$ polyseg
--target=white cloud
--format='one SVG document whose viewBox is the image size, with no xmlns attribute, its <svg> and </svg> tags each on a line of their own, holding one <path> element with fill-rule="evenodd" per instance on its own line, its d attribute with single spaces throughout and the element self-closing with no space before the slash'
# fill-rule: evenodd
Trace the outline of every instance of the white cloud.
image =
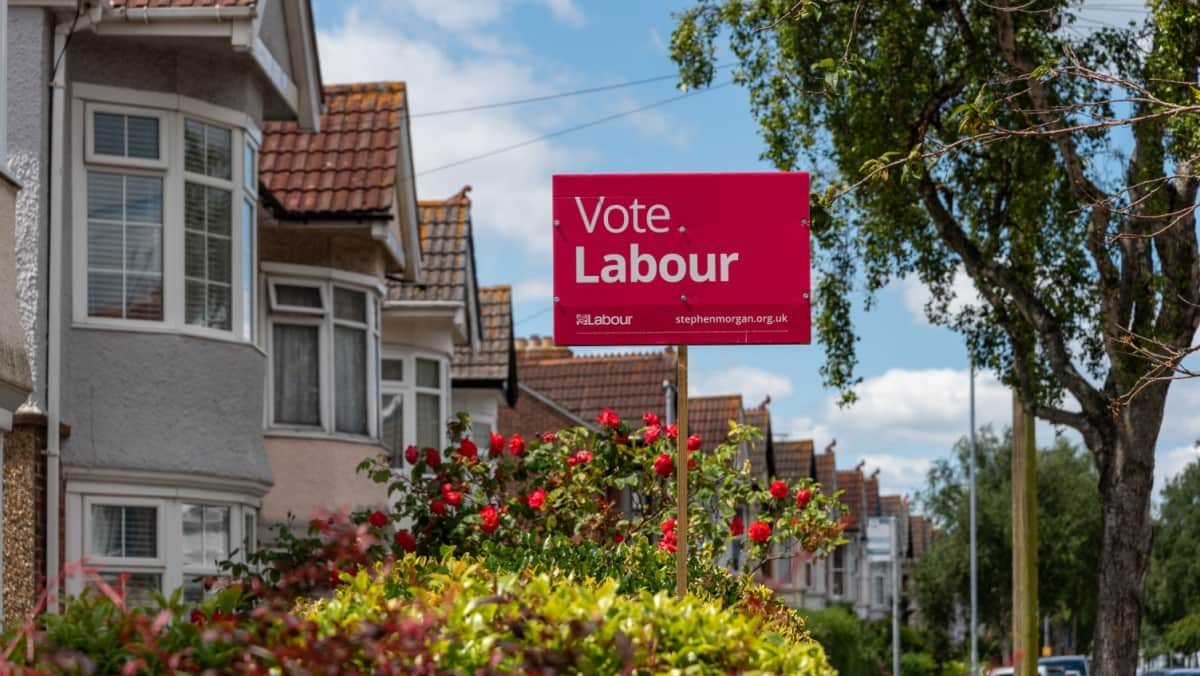
<svg viewBox="0 0 1200 676">
<path fill-rule="evenodd" d="M 899 283 L 903 301 L 905 307 L 917 323 L 923 324 L 928 323 L 925 312 L 925 307 L 931 299 L 932 295 L 926 286 L 914 275 L 910 275 L 903 278 Z M 969 305 L 979 305 L 983 303 L 970 277 L 961 267 L 956 271 L 951 286 L 953 297 L 949 304 L 949 312 L 952 317 Z"/>
<path fill-rule="evenodd" d="M 869 454 L 858 456 L 858 460 L 865 462 L 863 470 L 868 476 L 878 468 L 881 493 L 914 496 L 925 484 L 927 474 L 932 465 L 931 459 L 887 454 Z"/>
<path fill-rule="evenodd" d="M 626 116 L 622 121 L 643 137 L 669 145 L 677 149 L 685 148 L 688 144 L 689 136 L 686 129 L 677 122 L 661 111 L 652 109 L 642 111 Z M 613 106 L 613 114 L 636 109 L 641 106 L 637 100 L 629 96 L 623 96 L 618 99 L 619 103 Z"/>
<path fill-rule="evenodd" d="M 551 280 L 542 278 L 529 278 L 516 283 L 513 287 L 514 303 L 521 305 L 527 305 L 531 308 L 551 303 L 553 295 L 553 285 Z"/>
<path fill-rule="evenodd" d="M 799 440 L 808 439 L 813 440 L 816 449 L 823 449 L 828 443 L 834 439 L 834 434 L 826 425 L 807 416 L 787 417 L 771 416 L 772 433 L 775 437 L 790 440 Z"/>
<path fill-rule="evenodd" d="M 586 22 L 583 13 L 574 0 L 540 0 L 540 3 L 550 10 L 557 20 L 565 24 L 575 27 L 582 27 Z"/>
<path fill-rule="evenodd" d="M 1157 453 L 1155 460 L 1155 471 L 1153 495 L 1157 500 L 1163 489 L 1169 481 L 1181 472 L 1190 464 L 1200 460 L 1200 447 L 1189 445 Z"/>
<path fill-rule="evenodd" d="M 549 252 L 551 239 L 544 234 L 550 222 L 551 191 L 549 177 L 555 172 L 571 168 L 584 154 L 551 142 L 536 143 L 505 154 L 422 176 L 424 171 L 539 136 L 543 129 L 512 107 L 471 113 L 413 118 L 411 126 L 419 197 L 426 199 L 451 196 L 465 184 L 473 185 L 474 224 L 479 232 L 500 235 L 542 254 Z M 411 35 L 400 25 L 366 21 L 352 8 L 339 26 L 318 33 L 325 82 L 406 80 L 410 105 L 415 114 L 538 95 L 562 89 L 564 82 L 539 76 L 532 65 L 516 57 L 506 58 L 498 53 L 504 49 L 494 44 L 483 54 L 445 52 L 442 43 Z M 553 111 L 541 121 L 554 124 L 560 111 Z"/>
<path fill-rule="evenodd" d="M 768 395 L 777 400 L 790 396 L 794 390 L 791 380 L 783 375 L 753 367 L 740 366 L 726 369 L 718 372 L 697 373 L 689 379 L 689 396 L 733 394 L 741 393 L 745 406 L 756 406 Z"/>
<path fill-rule="evenodd" d="M 1200 439 L 1200 415 L 1196 415 L 1200 408 L 1200 379 L 1184 380 L 1173 383 L 1168 392 L 1160 438 L 1165 440 L 1180 439 L 1190 442 Z"/>
<path fill-rule="evenodd" d="M 658 52 L 665 54 L 669 51 L 666 43 L 655 27 L 651 26 L 649 30 L 649 38 L 652 45 Z"/>
</svg>

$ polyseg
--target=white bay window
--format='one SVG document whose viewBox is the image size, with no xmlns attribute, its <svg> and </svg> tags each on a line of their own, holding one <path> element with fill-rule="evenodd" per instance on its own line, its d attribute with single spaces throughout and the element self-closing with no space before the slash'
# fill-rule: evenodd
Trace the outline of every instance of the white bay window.
<svg viewBox="0 0 1200 676">
<path fill-rule="evenodd" d="M 447 417 L 448 385 L 448 359 L 435 354 L 409 353 L 386 349 L 381 364 L 381 371 L 383 443 L 391 455 L 393 468 L 402 466 L 403 451 L 409 445 L 442 449 L 445 444 L 444 431 Z"/>
<path fill-rule="evenodd" d="M 269 404 L 269 423 L 274 429 L 342 435 L 378 439 L 378 407 L 371 403 L 378 401 L 378 291 L 339 282 L 273 277 L 268 285 L 269 313 L 269 352 L 272 359 Z"/>
<path fill-rule="evenodd" d="M 75 321 L 81 325 L 142 330 L 170 330 L 254 342 L 255 222 L 257 194 L 256 131 L 207 116 L 221 112 L 210 105 L 197 111 L 107 104 L 76 99 L 76 140 L 82 148 L 74 175 L 78 188 L 75 234 L 76 248 Z M 149 94 L 148 104 L 163 103 Z M 137 91 L 127 98 L 137 101 Z"/>
<path fill-rule="evenodd" d="M 73 555 L 83 554 L 105 582 L 115 585 L 123 578 L 130 605 L 153 605 L 153 593 L 167 594 L 182 586 L 184 601 L 198 602 L 207 594 L 206 580 L 220 576 L 220 562 L 231 559 L 242 560 L 256 548 L 257 507 L 254 503 L 212 493 L 184 498 L 172 496 L 175 490 L 144 492 L 134 487 L 110 485 L 106 487 L 92 486 L 89 493 L 68 492 L 68 518 L 81 526 L 81 551 L 67 545 Z M 68 590 L 77 594 L 78 588 Z"/>
</svg>

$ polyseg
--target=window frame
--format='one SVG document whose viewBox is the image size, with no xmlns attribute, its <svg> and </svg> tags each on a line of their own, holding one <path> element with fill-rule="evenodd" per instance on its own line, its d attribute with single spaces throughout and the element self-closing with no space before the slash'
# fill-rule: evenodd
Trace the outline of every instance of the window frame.
<svg viewBox="0 0 1200 676">
<path fill-rule="evenodd" d="M 249 519 L 257 529 L 261 499 L 247 495 L 213 489 L 175 488 L 86 480 L 67 483 L 65 498 L 67 512 L 66 555 L 71 561 L 87 557 L 89 563 L 100 573 L 117 574 L 124 572 L 158 574 L 161 585 L 159 592 L 166 595 L 183 586 L 189 577 L 219 577 L 219 568 L 200 569 L 184 563 L 183 550 L 182 510 L 184 504 L 223 507 L 230 510 L 229 559 L 246 562 L 246 554 L 242 543 L 246 540 L 245 525 Z M 152 506 L 157 508 L 156 558 L 112 557 L 96 557 L 88 554 L 92 547 L 94 522 L 92 515 L 92 505 L 126 506 L 133 507 Z M 67 579 L 67 593 L 78 594 L 87 583 L 82 578 L 75 576 Z"/>
<path fill-rule="evenodd" d="M 402 428 L 404 432 L 401 448 L 390 450 L 394 453 L 401 453 L 409 445 L 417 445 L 416 398 L 419 393 L 439 395 L 439 432 L 438 451 L 447 445 L 445 423 L 447 419 L 450 394 L 449 373 L 449 356 L 438 352 L 395 345 L 383 345 L 380 358 L 379 405 L 380 415 L 379 420 L 382 427 L 382 399 L 384 395 L 399 397 L 402 408 Z M 418 358 L 438 362 L 440 389 L 416 386 L 416 365 Z M 382 378 L 382 360 L 403 361 L 404 381 L 386 380 Z M 486 444 L 488 440 L 474 440 L 477 444 L 482 443 Z"/>
<path fill-rule="evenodd" d="M 109 570 L 119 568 L 118 572 L 128 570 L 128 572 L 161 572 L 166 566 L 166 549 L 163 542 L 163 538 L 166 528 L 166 501 L 161 499 L 145 498 L 130 496 L 83 496 L 83 553 L 98 570 Z M 93 527 L 95 522 L 92 512 L 93 506 L 142 507 L 154 507 L 156 511 L 156 557 L 112 557 L 92 554 L 94 539 Z"/>
<path fill-rule="evenodd" d="M 72 101 L 72 131 L 71 206 L 73 325 L 88 328 L 185 334 L 251 345 L 256 344 L 258 317 L 246 306 L 245 283 L 257 284 L 257 186 L 252 194 L 244 185 L 246 148 L 254 146 L 256 166 L 258 131 L 244 114 L 181 96 L 167 96 L 151 92 L 80 84 Z M 156 176 L 163 180 L 162 267 L 162 320 L 153 320 L 90 316 L 88 312 L 88 269 L 87 176 L 90 171 Z M 232 319 L 228 330 L 186 323 L 186 257 L 185 185 L 188 181 L 231 191 L 230 256 L 230 312 Z M 160 160 L 154 161 L 93 153 L 96 112 L 157 118 L 159 122 Z M 231 135 L 230 181 L 185 172 L 184 126 L 188 119 L 228 129 Z M 243 223 L 243 204 L 253 200 L 250 228 Z M 255 258 L 248 268 L 253 279 L 245 281 L 245 251 Z M 244 321 L 251 318 L 248 335 Z"/>
<path fill-rule="evenodd" d="M 338 276 L 310 278 L 264 271 L 266 301 L 263 305 L 262 333 L 268 357 L 267 384 L 264 398 L 265 426 L 269 434 L 279 433 L 302 436 L 322 436 L 376 443 L 381 442 L 380 389 L 379 376 L 380 344 L 379 309 L 382 294 L 376 285 L 367 285 Z M 274 327 L 278 325 L 318 326 L 318 346 L 319 426 L 277 422 L 275 415 L 275 360 Z M 335 329 L 339 324 L 365 330 L 367 338 L 365 373 L 367 417 L 367 434 L 337 431 L 336 412 Z M 340 288 L 364 294 L 366 302 L 366 325 L 335 317 L 334 288 Z M 322 309 L 279 304 L 276 289 L 278 285 L 316 288 L 321 292 Z"/>
</svg>

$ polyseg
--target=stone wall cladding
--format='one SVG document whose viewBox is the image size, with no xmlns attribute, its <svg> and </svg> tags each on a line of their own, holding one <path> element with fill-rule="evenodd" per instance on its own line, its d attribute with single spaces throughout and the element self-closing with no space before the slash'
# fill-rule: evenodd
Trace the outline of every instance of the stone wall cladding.
<svg viewBox="0 0 1200 676">
<path fill-rule="evenodd" d="M 3 491 L 3 555 L 4 625 L 25 619 L 34 608 L 44 584 L 46 560 L 46 457 L 42 450 L 46 448 L 46 418 L 39 414 L 18 413 L 14 418 L 13 430 L 4 435 Z M 59 568 L 63 563 L 62 556 L 65 533 L 65 485 L 60 479 L 59 526 Z M 64 440 L 70 432 L 62 426 L 59 433 Z"/>
</svg>

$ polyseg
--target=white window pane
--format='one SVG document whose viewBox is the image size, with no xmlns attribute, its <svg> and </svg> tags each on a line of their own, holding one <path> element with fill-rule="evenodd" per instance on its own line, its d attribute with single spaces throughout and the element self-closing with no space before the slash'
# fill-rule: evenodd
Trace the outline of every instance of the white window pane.
<svg viewBox="0 0 1200 676">
<path fill-rule="evenodd" d="M 472 422 L 470 428 L 470 437 L 480 446 L 489 443 L 491 429 L 489 423 L 479 422 Z"/>
<path fill-rule="evenodd" d="M 404 371 L 404 361 L 401 359 L 382 359 L 382 380 L 389 381 L 402 382 L 404 379 L 403 375 Z"/>
<path fill-rule="evenodd" d="M 230 542 L 230 508 L 221 506 L 204 506 L 204 544 L 205 562 L 213 566 L 229 558 Z"/>
<path fill-rule="evenodd" d="M 341 326 L 335 326 L 335 389 L 336 427 L 337 431 L 367 435 L 367 397 L 366 330 Z"/>
<path fill-rule="evenodd" d="M 209 176 L 226 179 L 231 178 L 232 152 L 231 130 L 224 128 L 210 125 L 206 125 L 206 172 Z"/>
<path fill-rule="evenodd" d="M 143 226 L 131 225 L 126 227 L 125 238 L 125 267 L 129 272 L 144 273 L 161 273 L 162 255 L 161 226 Z"/>
<path fill-rule="evenodd" d="M 403 467 L 403 450 L 406 446 L 404 442 L 403 413 L 403 397 L 399 395 L 384 395 L 381 415 L 382 419 L 382 444 L 389 452 L 392 467 Z"/>
<path fill-rule="evenodd" d="M 149 320 L 157 321 L 162 319 L 162 292 L 163 284 L 161 274 L 139 274 L 127 273 L 125 281 L 125 316 L 130 319 Z"/>
<path fill-rule="evenodd" d="M 244 186 L 249 192 L 257 192 L 257 172 L 256 157 L 254 148 L 251 144 L 246 144 L 244 152 Z"/>
<path fill-rule="evenodd" d="M 319 309 L 323 307 L 320 289 L 315 287 L 289 285 L 283 284 L 275 284 L 276 301 L 279 305 L 286 306 L 313 308 Z"/>
<path fill-rule="evenodd" d="M 155 604 L 154 593 L 161 592 L 162 578 L 161 573 L 147 573 L 143 572 L 127 573 L 104 571 L 98 574 L 109 585 L 118 590 L 124 585 L 126 605 L 130 607 L 148 607 Z"/>
<path fill-rule="evenodd" d="M 205 575 L 185 574 L 182 589 L 182 600 L 187 603 L 197 604 L 203 602 L 207 594 Z"/>
<path fill-rule="evenodd" d="M 220 188 L 208 187 L 206 191 L 207 215 L 207 233 L 228 236 L 231 231 L 230 227 L 232 214 L 231 209 L 231 192 Z"/>
<path fill-rule="evenodd" d="M 417 446 L 440 448 L 441 415 L 440 410 L 440 396 L 426 393 L 418 393 L 416 397 L 417 435 Z"/>
<path fill-rule="evenodd" d="M 187 323 L 225 330 L 232 329 L 232 242 L 230 238 L 231 196 L 230 191 L 187 182 L 185 188 L 185 274 L 187 278 L 185 292 L 185 315 Z"/>
<path fill-rule="evenodd" d="M 93 116 L 93 134 L 94 140 L 93 153 L 114 156 L 125 156 L 125 119 L 123 115 L 108 113 L 96 112 Z"/>
<path fill-rule="evenodd" d="M 248 340 L 254 340 L 255 294 L 254 274 L 255 258 L 256 233 L 254 225 L 254 204 L 247 199 L 243 205 L 241 266 L 242 264 L 242 291 L 243 295 L 242 312 L 242 337 Z"/>
<path fill-rule="evenodd" d="M 244 557 L 253 554 L 257 551 L 257 540 L 256 517 L 253 511 L 244 507 L 243 510 L 243 545 L 242 543 Z"/>
<path fill-rule="evenodd" d="M 204 561 L 203 524 L 203 506 L 183 504 L 181 510 L 182 524 L 183 560 L 186 565 L 202 565 Z"/>
<path fill-rule="evenodd" d="M 440 361 L 418 358 L 416 360 L 416 384 L 421 387 L 440 388 Z"/>
<path fill-rule="evenodd" d="M 92 556 L 116 557 L 157 558 L 157 508 L 148 506 L 92 505 Z"/>
<path fill-rule="evenodd" d="M 88 176 L 88 316 L 153 320 L 162 320 L 162 178 L 89 171 Z"/>
<path fill-rule="evenodd" d="M 318 328 L 314 326 L 301 326 L 276 324 L 273 333 L 274 418 L 277 423 L 319 426 L 320 418 Z"/>
<path fill-rule="evenodd" d="M 93 222 L 88 229 L 88 255 L 90 267 L 98 269 L 114 270 L 121 271 L 123 262 L 123 228 L 119 223 Z"/>
<path fill-rule="evenodd" d="M 232 147 L 232 135 L 229 129 L 189 119 L 185 121 L 184 137 L 185 147 L 185 171 L 223 179 L 231 179 Z"/>
<path fill-rule="evenodd" d="M 148 159 L 159 159 L 159 121 L 158 117 L 134 116 L 126 116 L 126 155 L 131 158 Z"/>
<path fill-rule="evenodd" d="M 366 293 L 355 291 L 339 287 L 334 287 L 334 310 L 336 318 L 362 323 L 366 323 Z"/>
<path fill-rule="evenodd" d="M 232 327 L 232 286 L 222 284 L 210 283 L 207 287 L 207 323 L 208 327 L 229 331 Z"/>
</svg>

